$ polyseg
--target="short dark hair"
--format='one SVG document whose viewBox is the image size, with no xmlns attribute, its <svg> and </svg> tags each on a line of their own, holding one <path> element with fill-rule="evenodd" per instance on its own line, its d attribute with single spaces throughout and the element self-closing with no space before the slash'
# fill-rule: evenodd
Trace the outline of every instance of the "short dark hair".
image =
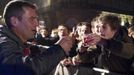
<svg viewBox="0 0 134 75">
<path fill-rule="evenodd" d="M 4 10 L 3 16 L 5 20 L 5 22 L 10 29 L 12 26 L 11 22 L 10 21 L 11 17 L 15 16 L 16 17 L 20 20 L 22 19 L 22 15 L 25 13 L 23 9 L 23 7 L 29 7 L 35 9 L 36 9 L 36 6 L 35 5 L 25 1 L 20 0 L 16 1 L 18 0 L 14 1 L 10 1 L 6 6 Z"/>
<path fill-rule="evenodd" d="M 105 14 L 107 15 L 103 15 L 99 17 L 99 20 L 105 23 L 108 23 L 110 26 L 112 30 L 117 30 L 121 27 L 120 22 L 121 22 L 119 17 L 115 15 L 111 14 Z"/>
</svg>

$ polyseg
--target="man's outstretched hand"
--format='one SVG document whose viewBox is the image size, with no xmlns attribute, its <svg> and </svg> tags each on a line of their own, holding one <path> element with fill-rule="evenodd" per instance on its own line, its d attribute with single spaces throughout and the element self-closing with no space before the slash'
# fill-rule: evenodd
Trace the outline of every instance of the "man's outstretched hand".
<svg viewBox="0 0 134 75">
<path fill-rule="evenodd" d="M 72 47 L 72 38 L 69 36 L 64 36 L 60 38 L 57 43 L 58 44 L 64 49 L 65 53 L 68 53 Z"/>
</svg>

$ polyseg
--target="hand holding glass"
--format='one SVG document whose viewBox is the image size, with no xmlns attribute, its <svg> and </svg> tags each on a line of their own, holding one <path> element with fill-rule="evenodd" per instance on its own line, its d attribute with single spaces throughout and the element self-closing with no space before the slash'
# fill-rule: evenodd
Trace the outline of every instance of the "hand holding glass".
<svg viewBox="0 0 134 75">
<path fill-rule="evenodd" d="M 91 34 L 86 34 L 83 36 L 83 40 L 82 40 L 84 48 L 85 47 L 89 47 L 92 43 L 94 39 L 93 38 Z"/>
</svg>

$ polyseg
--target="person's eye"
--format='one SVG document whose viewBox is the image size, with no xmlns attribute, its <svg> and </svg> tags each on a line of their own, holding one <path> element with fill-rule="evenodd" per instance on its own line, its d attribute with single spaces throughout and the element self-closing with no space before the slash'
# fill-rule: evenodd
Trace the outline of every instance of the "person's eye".
<svg viewBox="0 0 134 75">
<path fill-rule="evenodd" d="M 99 28 L 101 26 L 98 26 L 95 28 Z"/>
<path fill-rule="evenodd" d="M 31 21 L 38 20 L 38 18 L 36 17 L 31 17 L 30 19 Z"/>
<path fill-rule="evenodd" d="M 107 27 L 103 26 L 101 27 L 104 29 Z"/>
</svg>

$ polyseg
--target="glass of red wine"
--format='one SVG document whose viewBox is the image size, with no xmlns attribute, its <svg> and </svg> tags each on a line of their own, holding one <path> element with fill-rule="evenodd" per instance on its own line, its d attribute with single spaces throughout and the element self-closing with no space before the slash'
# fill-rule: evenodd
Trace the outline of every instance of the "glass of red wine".
<svg viewBox="0 0 134 75">
<path fill-rule="evenodd" d="M 89 47 L 92 41 L 94 40 L 92 36 L 90 35 L 92 34 L 86 34 L 83 36 L 83 40 L 82 40 L 84 48 L 85 47 Z"/>
</svg>

